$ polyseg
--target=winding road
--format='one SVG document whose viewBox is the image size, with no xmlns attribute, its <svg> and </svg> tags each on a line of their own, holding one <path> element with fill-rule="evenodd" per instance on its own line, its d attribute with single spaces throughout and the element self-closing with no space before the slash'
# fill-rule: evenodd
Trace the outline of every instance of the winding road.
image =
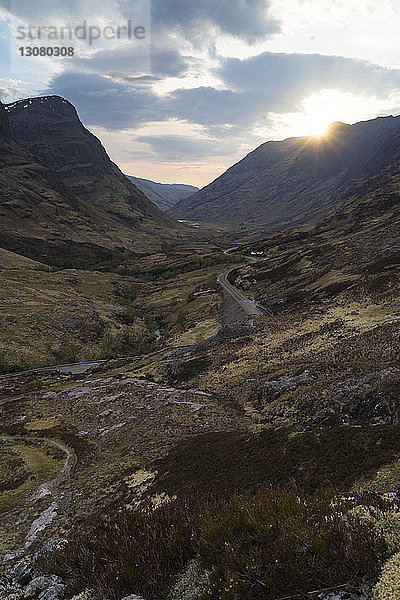
<svg viewBox="0 0 400 600">
<path fill-rule="evenodd" d="M 266 310 L 247 298 L 234 286 L 229 281 L 229 275 L 236 270 L 253 263 L 257 262 L 257 258 L 249 257 L 250 263 L 245 264 L 229 268 L 217 278 L 218 282 L 225 290 L 242 308 L 248 315 L 256 316 L 264 316 L 268 314 Z"/>
<path fill-rule="evenodd" d="M 118 362 L 119 360 L 136 361 L 158 354 L 167 350 L 177 348 L 172 346 L 166 346 L 146 356 L 122 357 L 114 359 L 102 359 L 90 362 L 86 362 L 62 365 L 54 365 L 42 367 L 0 375 L 0 380 L 23 375 L 51 371 L 68 374 L 75 375 L 83 374 L 110 362 Z M 241 306 L 245 313 L 251 316 L 263 316 L 268 315 L 272 317 L 275 316 L 267 310 L 245 296 L 234 286 L 229 281 L 229 277 L 232 272 L 259 261 L 253 257 L 245 257 L 249 259 L 249 263 L 238 265 L 231 267 L 217 277 L 217 281 L 228 294 Z M 237 249 L 237 246 L 224 251 L 226 255 Z"/>
</svg>

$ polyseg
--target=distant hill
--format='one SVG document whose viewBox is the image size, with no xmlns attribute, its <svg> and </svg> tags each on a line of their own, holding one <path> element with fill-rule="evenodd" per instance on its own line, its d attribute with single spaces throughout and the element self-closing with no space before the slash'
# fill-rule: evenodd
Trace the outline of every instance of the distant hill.
<svg viewBox="0 0 400 600">
<path fill-rule="evenodd" d="M 169 213 L 180 219 L 195 219 L 200 221 L 237 224 L 242 222 L 253 225 L 263 225 L 267 228 L 280 228 L 321 219 L 335 207 L 338 193 L 352 181 L 363 177 L 366 168 L 389 139 L 400 130 L 400 117 L 389 116 L 350 125 L 338 122 L 332 124 L 324 136 L 315 136 L 292 138 L 279 142 L 267 142 L 252 152 L 210 184 L 190 197 L 177 203 Z"/>
<path fill-rule="evenodd" d="M 184 184 L 164 184 L 155 182 L 147 179 L 139 178 L 132 176 L 127 176 L 143 193 L 163 211 L 167 211 L 173 207 L 177 202 L 190 196 L 200 190 L 197 187 Z"/>
<path fill-rule="evenodd" d="M 46 254 L 50 259 L 67 257 L 79 259 L 86 256 L 119 262 L 118 257 L 124 253 L 139 254 L 154 253 L 164 240 L 175 239 L 180 236 L 181 226 L 158 208 L 132 183 L 128 180 L 110 159 L 100 141 L 83 126 L 74 107 L 66 100 L 57 96 L 25 99 L 0 108 L 0 124 L 3 149 L 0 159 L 0 176 L 2 180 L 0 203 L 2 226 L 0 245 L 12 251 L 24 251 L 29 256 L 42 260 Z"/>
</svg>

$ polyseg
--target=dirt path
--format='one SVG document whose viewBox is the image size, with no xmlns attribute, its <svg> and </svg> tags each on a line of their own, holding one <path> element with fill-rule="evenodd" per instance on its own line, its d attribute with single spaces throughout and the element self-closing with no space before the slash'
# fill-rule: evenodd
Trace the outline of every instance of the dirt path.
<svg viewBox="0 0 400 600">
<path fill-rule="evenodd" d="M 40 515 L 32 521 L 28 532 L 25 537 L 23 547 L 7 552 L 4 558 L 4 562 L 10 561 L 22 556 L 30 547 L 36 539 L 39 533 L 42 531 L 56 518 L 58 510 L 65 505 L 65 497 L 60 488 L 60 484 L 64 481 L 69 479 L 70 474 L 76 463 L 76 457 L 73 451 L 60 442 L 41 437 L 29 438 L 29 441 L 42 442 L 62 451 L 65 455 L 65 459 L 61 468 L 54 479 L 40 484 L 33 494 L 29 497 L 28 502 L 30 504 L 49 496 L 52 500 L 48 507 L 40 513 Z M 1 439 L 8 442 L 17 442 L 26 444 L 27 439 L 22 436 L 1 436 Z"/>
</svg>

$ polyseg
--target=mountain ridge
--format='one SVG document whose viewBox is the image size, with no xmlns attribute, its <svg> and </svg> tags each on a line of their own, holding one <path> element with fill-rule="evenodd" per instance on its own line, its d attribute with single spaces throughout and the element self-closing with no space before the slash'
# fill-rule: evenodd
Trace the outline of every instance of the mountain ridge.
<svg viewBox="0 0 400 600">
<path fill-rule="evenodd" d="M 97 264 L 108 263 L 117 265 L 124 257 L 155 253 L 164 240 L 175 239 L 181 235 L 182 227 L 152 204 L 120 171 L 109 158 L 100 141 L 87 130 L 80 121 L 75 108 L 61 97 L 41 97 L 19 101 L 4 107 L 0 102 L 0 179 L 1 183 L 0 210 L 2 225 L 0 233 L 0 247 L 53 265 Z"/>
<path fill-rule="evenodd" d="M 128 175 L 126 176 L 150 199 L 162 210 L 167 212 L 179 201 L 188 197 L 200 189 L 195 186 L 184 184 L 165 184 L 156 182 L 151 180 Z"/>
<path fill-rule="evenodd" d="M 149 201 L 141 191 L 128 181 L 117 166 L 110 159 L 100 141 L 81 122 L 75 107 L 64 98 L 57 96 L 46 96 L 24 100 L 6 105 L 12 134 L 18 143 L 56 172 L 73 193 L 121 220 L 130 227 L 140 227 L 141 220 L 151 218 L 163 227 L 171 227 L 176 224 Z"/>
<path fill-rule="evenodd" d="M 362 175 L 363 168 L 389 138 L 400 129 L 400 117 L 379 117 L 351 125 L 338 122 L 331 124 L 325 136 L 311 136 L 291 138 L 281 141 L 266 142 L 251 152 L 210 184 L 187 199 L 179 202 L 169 213 L 177 218 L 238 224 L 242 222 L 270 227 L 286 226 L 290 222 L 300 223 L 321 218 L 334 206 L 335 194 L 349 181 Z"/>
</svg>

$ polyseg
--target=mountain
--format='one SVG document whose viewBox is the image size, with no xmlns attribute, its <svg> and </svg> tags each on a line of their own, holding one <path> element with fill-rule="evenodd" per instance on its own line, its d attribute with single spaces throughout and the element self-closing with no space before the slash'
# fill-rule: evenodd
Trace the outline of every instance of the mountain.
<svg viewBox="0 0 400 600">
<path fill-rule="evenodd" d="M 158 207 L 165 212 L 169 210 L 176 202 L 169 199 L 161 193 L 146 183 L 145 184 L 145 180 L 141 180 L 133 176 L 127 176 L 129 180 L 133 183 Z"/>
<path fill-rule="evenodd" d="M 170 212 L 175 218 L 236 224 L 242 222 L 276 228 L 318 220 L 335 207 L 337 194 L 348 185 L 350 181 L 362 178 L 379 151 L 392 136 L 400 131 L 400 117 L 389 116 L 350 125 L 338 122 L 332 124 L 324 136 L 312 136 L 288 139 L 280 142 L 267 142 L 252 152 L 210 184 L 190 197 L 178 203 Z"/>
<path fill-rule="evenodd" d="M 116 165 L 112 162 L 98 139 L 83 126 L 73 105 L 63 98 L 56 96 L 29 99 L 13 103 L 6 106 L 10 122 L 11 131 L 16 141 L 49 167 L 54 170 L 69 189 L 87 203 L 104 211 L 130 228 L 145 232 L 161 233 L 177 224 L 154 206 L 136 186 L 129 182 Z"/>
<path fill-rule="evenodd" d="M 199 190 L 197 187 L 184 184 L 164 184 L 155 182 L 147 179 L 139 178 L 132 176 L 127 176 L 143 193 L 163 211 L 167 211 L 175 205 L 179 201 L 186 198 Z"/>
<path fill-rule="evenodd" d="M 81 255 L 82 249 L 81 244 L 85 244 L 88 252 L 95 252 L 99 233 L 95 231 L 85 204 L 69 190 L 65 186 L 59 177 L 25 149 L 16 144 L 11 135 L 7 115 L 4 106 L 0 103 L 0 215 L 1 220 L 0 235 L 0 247 L 36 258 L 42 258 L 48 254 L 57 255 Z"/>
<path fill-rule="evenodd" d="M 2 103 L 0 103 L 0 139 L 3 140 L 9 140 L 11 137 L 11 135 L 7 113 Z"/>
<path fill-rule="evenodd" d="M 9 250 L 26 254 L 32 258 L 58 263 L 69 259 L 112 262 L 118 263 L 126 254 L 138 255 L 154 253 L 164 240 L 175 239 L 181 235 L 182 226 L 161 211 L 125 177 L 108 156 L 100 141 L 83 126 L 73 105 L 61 97 L 53 96 L 23 100 L 1 107 L 0 118 L 1 143 L 0 170 L 2 189 L 0 200 L 2 222 L 0 245 Z"/>
</svg>

